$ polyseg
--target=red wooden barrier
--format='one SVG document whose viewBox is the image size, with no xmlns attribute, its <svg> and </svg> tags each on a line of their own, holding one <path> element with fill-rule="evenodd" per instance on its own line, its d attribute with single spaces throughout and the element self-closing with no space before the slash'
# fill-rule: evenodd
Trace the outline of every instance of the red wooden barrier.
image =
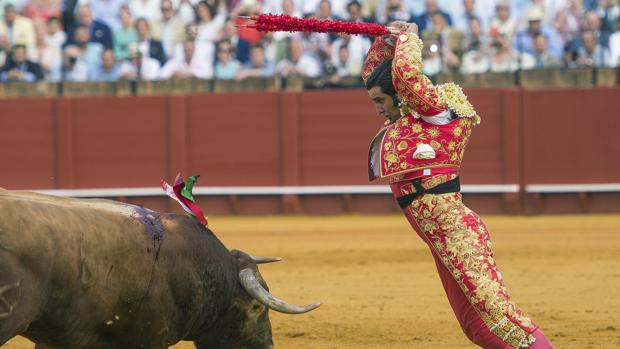
<svg viewBox="0 0 620 349">
<path fill-rule="evenodd" d="M 206 186 L 368 185 L 366 164 L 368 144 L 382 124 L 364 90 L 349 91 L 269 92 L 147 97 L 0 99 L 0 187 L 20 189 L 145 187 L 157 186 L 160 178 L 171 179 L 178 172 L 202 175 L 199 185 Z M 482 118 L 482 124 L 475 129 L 462 167 L 462 183 L 467 184 L 519 184 L 522 190 L 519 194 L 469 196 L 467 202 L 488 212 L 517 211 L 526 203 L 529 211 L 547 211 L 538 194 L 531 197 L 523 190 L 530 184 L 620 183 L 620 143 L 614 138 L 619 129 L 620 89 L 571 89 L 555 90 L 483 89 L 467 89 L 468 95 Z M 379 212 L 397 210 L 388 196 L 374 195 L 301 197 L 286 195 L 282 201 L 279 196 L 206 198 L 215 213 L 236 212 L 340 212 L 355 210 Z M 563 198 L 559 201 L 570 202 L 568 211 L 583 210 L 584 205 L 606 210 L 611 206 L 620 210 L 617 194 L 586 196 Z M 163 206 L 157 199 L 149 199 L 155 206 Z"/>
</svg>

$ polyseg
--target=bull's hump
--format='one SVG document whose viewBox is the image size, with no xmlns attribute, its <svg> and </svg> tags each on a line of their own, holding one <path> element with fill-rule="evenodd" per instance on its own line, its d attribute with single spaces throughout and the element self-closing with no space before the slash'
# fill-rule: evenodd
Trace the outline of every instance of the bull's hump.
<svg viewBox="0 0 620 349">
<path fill-rule="evenodd" d="M 43 205 L 65 209 L 74 209 L 78 210 L 85 209 L 91 212 L 109 213 L 118 215 L 129 218 L 134 218 L 137 216 L 159 216 L 159 213 L 143 207 L 111 200 L 99 199 L 82 199 L 63 197 L 23 191 L 12 191 L 0 190 L 0 199 L 5 199 L 10 201 L 31 202 L 38 205 Z"/>
</svg>

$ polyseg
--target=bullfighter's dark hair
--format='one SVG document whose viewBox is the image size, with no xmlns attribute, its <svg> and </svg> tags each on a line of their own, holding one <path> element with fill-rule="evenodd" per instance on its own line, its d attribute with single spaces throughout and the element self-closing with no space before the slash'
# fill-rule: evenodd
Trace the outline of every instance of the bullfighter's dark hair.
<svg viewBox="0 0 620 349">
<path fill-rule="evenodd" d="M 398 100 L 397 93 L 393 84 L 391 71 L 392 69 L 392 60 L 388 60 L 383 62 L 377 67 L 373 71 L 366 81 L 366 87 L 369 91 L 372 87 L 378 86 L 381 88 L 382 92 L 390 96 L 394 101 L 395 105 L 398 105 Z"/>
</svg>

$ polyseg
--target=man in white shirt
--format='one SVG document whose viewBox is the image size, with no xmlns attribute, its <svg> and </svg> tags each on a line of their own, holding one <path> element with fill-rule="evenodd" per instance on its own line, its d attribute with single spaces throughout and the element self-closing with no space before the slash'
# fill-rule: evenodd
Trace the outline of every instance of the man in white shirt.
<svg viewBox="0 0 620 349">
<path fill-rule="evenodd" d="M 131 44 L 128 49 L 129 53 L 129 60 L 122 63 L 119 69 L 120 70 L 119 74 L 121 79 L 150 81 L 159 79 L 160 71 L 160 63 L 155 59 L 141 54 L 136 44 Z"/>
<path fill-rule="evenodd" d="M 129 2 L 129 6 L 132 16 L 135 18 L 143 18 L 150 21 L 160 20 L 162 15 L 160 9 L 160 0 L 132 0 Z"/>
<path fill-rule="evenodd" d="M 171 0 L 161 0 L 161 7 L 162 17 L 161 21 L 154 21 L 150 23 L 151 27 L 151 31 L 153 38 L 162 42 L 165 54 L 169 60 L 174 54 L 175 47 L 183 42 L 185 35 L 185 26 L 182 20 L 177 17 Z"/>
<path fill-rule="evenodd" d="M 211 79 L 213 76 L 213 65 L 209 62 L 206 61 L 195 55 L 194 41 L 185 41 L 183 44 L 183 50 L 184 54 L 183 57 L 176 57 L 167 62 L 161 70 L 160 77 L 163 79 L 169 79 L 173 77 L 193 77 L 203 79 Z"/>
<path fill-rule="evenodd" d="M 298 38 L 291 38 L 289 45 L 289 58 L 279 63 L 276 69 L 282 76 L 298 75 L 311 78 L 318 77 L 322 71 L 320 62 L 311 54 L 307 52 L 304 52 L 302 41 Z"/>
<path fill-rule="evenodd" d="M 332 63 L 337 66 L 340 59 L 340 47 L 347 47 L 348 55 L 348 67 L 355 73 L 351 75 L 355 75 L 359 74 L 366 54 L 371 47 L 371 43 L 369 39 L 363 36 L 342 34 L 332 43 L 331 60 Z"/>
</svg>

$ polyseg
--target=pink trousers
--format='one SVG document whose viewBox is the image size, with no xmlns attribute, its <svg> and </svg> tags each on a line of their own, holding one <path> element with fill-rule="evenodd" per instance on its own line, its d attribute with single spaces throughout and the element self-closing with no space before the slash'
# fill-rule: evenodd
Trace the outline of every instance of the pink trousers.
<svg viewBox="0 0 620 349">
<path fill-rule="evenodd" d="M 483 223 L 476 214 L 465 207 L 460 199 L 460 195 L 447 195 L 436 199 L 431 197 L 415 202 L 410 208 L 403 211 L 405 215 L 414 229 L 430 248 L 442 283 L 450 304 L 459 323 L 466 336 L 474 343 L 485 349 L 520 349 L 525 347 L 514 348 L 495 333 L 503 333 L 496 328 L 494 334 L 488 324 L 484 322 L 479 311 L 474 307 L 453 275 L 445 264 L 447 256 L 439 255 L 440 251 L 445 254 L 456 253 L 453 255 L 462 258 L 453 263 L 466 263 L 472 260 L 492 259 L 492 252 L 490 248 L 489 236 Z M 553 349 L 552 345 L 540 329 L 533 325 L 526 331 L 534 341 L 526 348 L 533 349 Z M 469 227 L 476 237 L 462 240 L 454 239 L 465 231 L 465 226 Z M 467 259 L 462 255 L 457 254 L 462 252 L 458 247 L 468 246 L 475 243 L 482 247 L 467 249 Z M 498 276 L 496 285 L 500 285 L 503 293 L 507 294 Z M 499 274 L 494 263 L 488 267 L 495 273 Z M 480 282 L 476 287 L 480 288 L 493 287 Z M 491 291 L 485 289 L 478 289 L 483 295 Z M 468 270 L 459 270 L 462 274 Z M 461 244 L 455 247 L 454 243 Z"/>
<path fill-rule="evenodd" d="M 474 343 L 485 349 L 516 349 L 505 343 L 488 329 L 478 314 L 471 305 L 464 295 L 461 289 L 447 269 L 433 252 L 433 255 L 439 275 L 450 304 L 459 323 L 466 336 Z M 553 349 L 551 344 L 541 330 L 537 329 L 533 334 L 537 340 L 527 348 L 531 349 Z"/>
</svg>

